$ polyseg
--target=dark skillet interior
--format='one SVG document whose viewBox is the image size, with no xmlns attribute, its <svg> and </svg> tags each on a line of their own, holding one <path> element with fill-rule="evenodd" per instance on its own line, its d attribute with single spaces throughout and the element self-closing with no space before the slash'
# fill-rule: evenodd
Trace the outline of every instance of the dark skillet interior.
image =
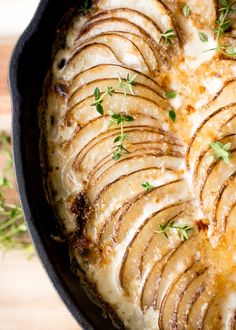
<svg viewBox="0 0 236 330">
<path fill-rule="evenodd" d="M 81 5 L 82 1 L 68 0 L 42 0 L 32 22 L 21 37 L 13 54 L 10 67 L 10 85 L 13 102 L 13 140 L 15 167 L 19 191 L 28 226 L 36 248 L 46 270 L 54 285 L 67 306 L 76 319 L 84 329 L 114 329 L 111 321 L 103 318 L 101 309 L 91 302 L 79 284 L 78 278 L 73 275 L 70 269 L 68 252 L 66 244 L 58 243 L 50 237 L 56 234 L 56 221 L 52 210 L 46 201 L 43 189 L 39 157 L 39 134 L 37 112 L 38 103 L 42 93 L 43 82 L 51 63 L 52 47 L 56 34 L 57 26 L 63 16 L 70 8 Z"/>
</svg>

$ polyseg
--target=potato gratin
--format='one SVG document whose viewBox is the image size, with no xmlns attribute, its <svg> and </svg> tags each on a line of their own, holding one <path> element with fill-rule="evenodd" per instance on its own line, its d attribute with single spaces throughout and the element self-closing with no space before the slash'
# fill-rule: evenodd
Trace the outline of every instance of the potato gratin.
<svg viewBox="0 0 236 330">
<path fill-rule="evenodd" d="M 236 3 L 231 1 L 195 0 L 95 0 L 90 9 L 88 0 L 78 10 L 67 31 L 65 45 L 56 52 L 40 109 L 42 162 L 48 199 L 56 213 L 69 246 L 73 268 L 94 298 L 113 319 L 117 326 L 134 330 L 175 329 L 235 329 L 236 325 L 236 17 Z"/>
</svg>

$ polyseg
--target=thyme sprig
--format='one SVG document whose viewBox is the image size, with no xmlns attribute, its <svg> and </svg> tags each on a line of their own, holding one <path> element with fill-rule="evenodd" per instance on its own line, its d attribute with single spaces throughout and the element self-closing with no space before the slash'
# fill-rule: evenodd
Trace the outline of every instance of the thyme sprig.
<svg viewBox="0 0 236 330">
<path fill-rule="evenodd" d="M 95 97 L 94 103 L 90 105 L 94 107 L 95 107 L 98 113 L 102 115 L 104 114 L 103 103 L 104 98 L 107 96 L 113 96 L 113 95 L 117 90 L 121 89 L 124 96 L 127 96 L 128 90 L 132 95 L 136 95 L 135 94 L 133 87 L 136 85 L 135 80 L 137 76 L 138 75 L 132 75 L 128 74 L 126 79 L 121 78 L 119 74 L 118 81 L 118 85 L 114 87 L 109 85 L 106 89 L 102 94 L 100 90 L 97 86 L 94 91 L 94 99 Z"/>
<path fill-rule="evenodd" d="M 178 235 L 181 240 L 188 240 L 189 238 L 188 234 L 190 230 L 191 231 L 194 228 L 185 224 L 176 224 L 176 222 L 174 221 L 167 221 L 167 222 L 163 224 L 159 224 L 159 228 L 158 233 L 162 233 L 167 238 L 169 238 L 168 233 L 168 232 L 172 232 L 177 231 Z"/>
<path fill-rule="evenodd" d="M 113 160 L 119 160 L 124 154 L 128 154 L 130 152 L 129 151 L 124 145 L 125 141 L 129 140 L 128 139 L 128 135 L 124 132 L 124 123 L 134 121 L 134 119 L 132 116 L 120 114 L 112 114 L 111 117 L 110 126 L 115 125 L 113 124 L 120 125 L 120 135 L 118 136 L 114 139 L 114 143 L 116 143 L 115 150 L 113 156 Z"/>
<path fill-rule="evenodd" d="M 13 180 L 13 166 L 11 146 L 11 141 L 9 136 L 4 133 L 0 133 L 0 153 L 1 159 L 4 163 L 4 167 L 2 169 L 2 176 L 0 179 L 0 248 L 22 248 L 27 249 L 30 253 L 33 252 L 33 247 L 31 243 L 27 234 L 27 229 L 24 218 L 23 211 L 18 203 L 14 204 L 8 202 L 8 192 L 14 187 Z"/>
<path fill-rule="evenodd" d="M 236 52 L 233 46 L 224 44 L 222 45 L 220 40 L 223 35 L 231 28 L 232 22 L 228 19 L 228 15 L 233 11 L 235 10 L 236 1 L 235 1 L 231 4 L 230 5 L 228 0 L 220 0 L 221 8 L 217 11 L 219 11 L 219 17 L 217 21 L 216 22 L 217 26 L 215 30 L 217 47 L 216 45 L 216 47 L 209 50 L 210 51 L 214 50 L 226 56 L 232 57 L 236 57 Z"/>
<path fill-rule="evenodd" d="M 98 113 L 102 115 L 104 114 L 103 101 L 106 96 L 112 96 L 117 90 L 121 89 L 126 98 L 128 92 L 135 96 L 134 88 L 133 88 L 136 84 L 135 80 L 136 80 L 137 75 L 132 75 L 128 74 L 126 79 L 122 79 L 120 75 L 118 77 L 118 85 L 114 87 L 109 85 L 102 94 L 98 87 L 95 88 L 94 93 L 94 98 L 95 98 L 94 102 L 91 106 L 95 107 Z M 120 134 L 114 140 L 115 146 L 115 150 L 112 157 L 114 160 L 118 160 L 125 154 L 129 153 L 129 150 L 125 147 L 125 143 L 128 139 L 128 135 L 124 131 L 124 123 L 134 121 L 134 117 L 120 113 L 114 113 L 110 115 L 111 118 L 109 126 L 110 128 L 113 124 L 120 125 Z"/>
</svg>

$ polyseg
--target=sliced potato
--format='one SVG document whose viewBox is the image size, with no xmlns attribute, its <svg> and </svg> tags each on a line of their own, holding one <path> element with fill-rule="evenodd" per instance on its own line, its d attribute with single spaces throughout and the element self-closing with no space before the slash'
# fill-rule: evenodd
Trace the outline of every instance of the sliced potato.
<svg viewBox="0 0 236 330">
<path fill-rule="evenodd" d="M 184 326 L 189 323 L 190 319 L 190 315 L 192 308 L 194 308 L 195 303 L 197 303 L 199 298 L 202 296 L 207 289 L 208 283 L 208 281 L 212 281 L 212 279 L 208 271 L 203 269 L 203 270 L 199 272 L 198 276 L 192 281 L 187 289 L 184 294 L 180 303 L 178 310 L 177 318 L 178 322 L 178 325 L 182 327 L 186 327 Z"/>
<path fill-rule="evenodd" d="M 92 81 L 82 86 L 78 89 L 74 91 L 74 92 L 71 96 L 68 101 L 68 107 L 72 107 L 80 102 L 93 95 L 96 88 L 100 88 L 99 89 L 101 93 L 105 92 L 109 86 L 115 87 L 117 93 L 124 94 L 122 89 L 119 87 L 119 83 L 118 79 L 104 79 Z M 127 89 L 127 95 L 133 95 L 134 92 L 135 95 L 144 97 L 154 102 L 157 106 L 161 106 L 167 104 L 160 95 L 156 91 L 138 83 L 133 86 L 133 92 L 129 89 Z M 119 108 L 120 112 L 122 110 Z M 109 94 L 107 97 L 109 98 Z M 112 100 L 113 102 L 113 97 Z"/>
<path fill-rule="evenodd" d="M 114 53 L 118 59 L 120 63 L 121 63 L 125 66 L 130 67 L 130 68 L 146 74 L 150 73 L 149 66 L 141 51 L 135 44 L 132 40 L 129 39 L 125 36 L 117 34 L 113 32 L 114 33 L 108 33 L 100 34 L 90 39 L 80 46 L 84 48 L 84 45 L 91 45 L 95 43 L 103 44 L 109 47 Z M 81 48 L 79 47 L 76 51 L 77 51 Z"/>
<path fill-rule="evenodd" d="M 197 129 L 194 134 L 190 142 L 186 156 L 186 162 L 188 166 L 192 166 L 197 160 L 200 155 L 202 150 L 204 149 L 217 139 L 218 135 L 220 135 L 221 130 L 222 126 L 226 125 L 229 121 L 233 119 L 236 114 L 236 104 L 231 105 L 217 110 L 210 114 L 201 124 Z"/>
<path fill-rule="evenodd" d="M 157 230 L 158 226 L 163 223 L 174 220 L 182 213 L 186 204 L 185 202 L 170 205 L 156 212 L 149 217 L 145 220 L 137 231 L 134 237 L 130 243 L 126 251 L 127 251 L 123 259 L 121 268 L 120 275 L 122 286 L 126 293 L 132 296 L 134 296 L 138 288 L 137 286 L 133 293 L 133 287 L 131 291 L 130 284 L 134 281 L 138 282 L 139 277 L 141 281 L 140 263 L 143 251 L 148 244 L 150 239 Z M 153 254 L 153 260 L 150 260 L 150 264 L 157 262 L 159 255 L 164 255 L 171 250 L 171 242 L 166 240 L 164 235 L 159 235 L 159 240 L 156 246 L 155 254 Z"/>
<path fill-rule="evenodd" d="M 140 123 L 139 121 L 136 125 L 126 125 L 124 129 L 127 134 L 132 133 L 130 135 L 138 133 L 142 135 L 133 135 L 139 138 L 142 138 L 141 142 L 133 140 L 130 146 L 132 151 L 138 150 L 139 146 L 141 146 L 148 143 L 148 141 L 145 141 L 145 137 L 151 137 L 157 142 L 162 142 L 167 144 L 174 145 L 181 147 L 181 145 L 169 135 L 164 132 L 156 127 L 150 127 L 147 125 L 139 125 Z M 93 138 L 89 143 L 85 145 L 77 155 L 76 160 L 76 165 L 79 166 L 82 161 L 89 151 L 95 146 L 96 149 L 97 145 L 99 148 L 99 141 L 104 142 L 108 141 L 110 143 L 108 140 L 111 136 L 114 140 L 120 133 L 119 127 L 115 126 L 107 128 L 111 128 L 103 132 L 97 137 Z M 163 148 L 162 152 L 167 151 L 167 149 Z M 154 150 L 156 151 L 158 150 L 155 146 Z M 104 158 L 104 161 L 108 160 Z M 102 162 L 99 164 L 102 165 Z M 182 150 L 183 153 L 183 149 Z"/>
<path fill-rule="evenodd" d="M 118 8 L 107 11 L 101 12 L 93 17 L 91 22 L 93 23 L 105 19 L 114 18 L 118 18 L 125 19 L 132 23 L 139 28 L 139 34 L 131 34 L 141 37 L 149 44 L 153 51 L 159 64 L 159 68 L 163 64 L 160 55 L 164 57 L 164 53 L 160 52 L 159 48 L 162 48 L 162 45 L 159 43 L 161 31 L 157 26 L 150 18 L 135 10 L 126 8 Z M 142 48 L 138 48 L 142 51 Z M 129 31 L 126 32 L 129 33 Z"/>
<path fill-rule="evenodd" d="M 82 44 L 94 37 L 101 34 L 101 33 L 116 32 L 116 31 L 133 33 L 141 37 L 145 37 L 146 36 L 145 31 L 144 31 L 137 25 L 124 18 L 108 17 L 110 18 L 107 18 L 92 22 L 85 26 L 85 28 L 81 31 L 76 44 Z"/>
<path fill-rule="evenodd" d="M 142 310 L 145 310 L 151 307 L 153 307 L 155 311 L 157 309 L 156 300 L 157 293 L 159 289 L 161 279 L 164 269 L 174 253 L 181 247 L 183 243 L 181 242 L 178 246 L 171 250 L 163 256 L 162 256 L 160 260 L 157 261 L 152 269 L 149 273 L 145 281 L 144 286 L 142 290 L 141 297 L 141 306 Z"/>
<path fill-rule="evenodd" d="M 95 22 L 104 19 L 110 18 L 112 17 L 125 19 L 139 27 L 149 36 L 149 37 L 148 41 L 151 37 L 151 43 L 154 44 L 159 45 L 159 43 L 160 35 L 161 31 L 157 26 L 149 17 L 144 15 L 144 14 L 133 9 L 127 8 L 116 8 L 108 11 L 104 11 L 99 13 L 93 17 L 91 22 Z"/>
<path fill-rule="evenodd" d="M 153 190 L 156 190 L 156 194 L 149 194 L 149 200 L 144 201 L 140 200 L 131 207 L 123 216 L 119 221 L 117 226 L 115 232 L 114 240 L 119 243 L 127 237 L 130 233 L 134 231 L 133 227 L 143 223 L 148 217 L 162 208 L 173 204 L 178 203 L 189 200 L 189 192 L 187 187 L 184 187 L 183 181 L 178 181 L 182 177 L 181 173 L 173 171 L 166 169 L 162 169 L 162 173 L 163 173 L 161 177 L 156 176 L 155 182 Z M 171 192 L 171 196 L 170 193 L 167 199 L 166 197 L 170 191 Z M 143 214 L 143 209 L 148 210 Z M 156 196 L 158 192 L 158 199 Z"/>
<path fill-rule="evenodd" d="M 125 176 L 121 177 L 105 188 L 100 194 L 95 196 L 91 194 L 90 198 L 92 199 L 96 198 L 94 202 L 96 203 L 94 219 L 91 220 L 91 224 L 90 229 L 92 230 L 91 234 L 95 232 L 97 238 L 97 229 L 101 228 L 104 224 L 106 220 L 113 212 L 117 210 L 128 201 L 132 202 L 134 198 L 140 198 L 146 194 L 141 184 L 143 182 L 150 181 L 156 181 L 158 186 L 163 183 L 168 179 L 168 175 L 164 175 L 161 177 L 162 170 L 153 168 L 153 169 L 140 170 Z M 173 172 L 173 174 L 169 175 L 169 180 L 174 182 L 179 175 Z M 155 194 L 155 190 L 160 188 L 157 187 L 150 192 L 153 196 Z M 176 184 L 178 188 L 178 181 Z M 152 205 L 156 207 L 156 204 Z M 137 197 L 140 195 L 141 197 Z"/>
<path fill-rule="evenodd" d="M 177 316 L 180 304 L 183 297 L 188 288 L 195 279 L 200 276 L 200 275 L 205 269 L 203 265 L 196 263 L 191 267 L 184 273 L 180 277 L 173 286 L 167 295 L 166 298 L 163 302 L 161 307 L 159 321 L 160 326 L 165 329 L 172 329 L 176 328 L 179 324 Z"/>
<path fill-rule="evenodd" d="M 103 44 L 97 44 L 95 43 L 91 45 L 87 45 L 82 48 L 77 52 L 73 53 L 66 63 L 64 69 L 61 70 L 59 77 L 62 76 L 64 80 L 71 80 L 75 76 L 84 71 L 90 68 L 100 64 L 116 64 L 120 65 L 121 64 L 116 56 L 112 50 L 107 46 Z"/>
<path fill-rule="evenodd" d="M 114 139 L 118 136 L 116 134 L 103 141 L 97 142 L 99 143 L 89 150 L 89 152 L 78 162 L 76 159 L 75 166 L 76 170 L 78 170 L 83 174 L 85 182 L 90 173 L 96 166 L 101 165 L 101 161 L 109 156 L 110 156 L 111 161 L 116 148 L 116 144 L 114 144 Z M 156 156 L 149 156 L 152 158 L 160 157 L 165 155 L 167 156 L 175 153 L 178 154 L 179 148 L 175 146 L 169 146 L 164 142 L 158 141 L 156 134 L 142 134 L 146 132 L 134 131 L 129 131 L 129 142 L 126 146 L 128 149 L 129 153 L 133 154 L 134 149 L 132 143 L 133 140 L 139 142 L 145 141 L 146 136 L 156 138 Z M 123 168 L 121 167 L 126 165 L 127 160 L 135 166 L 141 167 L 144 161 L 145 163 L 144 157 L 140 156 L 133 157 L 125 158 L 124 157 L 118 162 L 113 160 L 113 164 L 108 168 L 106 170 L 103 166 L 103 172 L 94 180 L 89 185 L 89 189 L 98 189 L 99 183 L 105 177 L 106 180 L 109 180 L 109 174 L 110 172 L 111 179 L 117 176 L 120 168 L 121 173 L 125 171 L 125 167 Z M 160 165 L 164 162 L 159 160 Z M 136 165 L 135 162 L 139 162 L 140 163 Z M 100 174 L 102 169 L 100 167 Z M 114 171 L 116 171 L 114 176 Z"/>
<path fill-rule="evenodd" d="M 135 143 L 129 146 L 130 154 L 123 155 L 122 159 L 115 162 L 117 163 L 125 161 L 126 159 L 130 159 L 135 158 L 140 159 L 144 157 L 159 157 L 160 166 L 164 166 L 169 167 L 173 167 L 177 169 L 182 170 L 183 166 L 183 153 L 178 151 L 173 151 L 169 150 L 164 153 L 158 149 L 158 139 L 155 143 L 155 137 L 152 144 L 148 143 L 149 142 L 145 140 L 143 144 Z M 113 153 L 103 159 L 102 159 L 101 163 L 94 167 L 92 171 L 88 175 L 89 180 L 92 181 L 98 179 L 104 172 L 108 170 L 113 166 L 114 162 L 112 158 Z M 170 166 L 167 164 L 171 164 Z"/>
<path fill-rule="evenodd" d="M 124 96 L 123 92 L 119 91 L 115 92 L 112 97 L 106 96 L 103 100 L 102 107 L 105 115 L 109 115 L 113 113 L 118 113 L 117 108 L 121 113 L 125 113 L 130 115 L 134 114 L 145 115 L 157 119 L 163 118 L 160 122 L 161 126 L 165 125 L 168 127 L 169 122 L 167 114 L 168 104 L 151 90 L 147 88 L 143 88 L 140 84 L 136 91 L 137 95 L 127 94 L 127 97 Z M 79 92 L 79 97 L 78 99 L 75 93 L 72 101 L 76 104 L 69 108 L 63 120 L 64 125 L 70 125 L 70 123 L 76 122 L 82 127 L 92 120 L 100 116 L 96 109 L 92 104 L 94 103 L 94 96 L 87 96 L 89 90 Z M 90 86 L 90 93 L 92 93 L 92 89 L 99 84 L 93 81 Z M 76 103 L 81 97 L 87 97 L 82 101 Z M 103 88 L 107 87 L 107 83 L 103 81 Z M 151 101 L 150 97 L 155 95 L 155 99 Z M 148 91 L 147 96 L 145 91 Z M 100 82 L 100 86 L 102 85 Z"/>
<path fill-rule="evenodd" d="M 127 76 L 136 76 L 135 81 L 149 87 L 155 91 L 162 96 L 164 96 L 164 92 L 162 88 L 158 84 L 155 80 L 139 72 L 129 68 L 121 65 L 107 64 L 100 64 L 82 72 L 74 77 L 70 84 L 70 95 L 77 89 L 83 85 L 88 83 L 94 80 L 103 79 L 118 79 L 119 76 L 127 78 Z"/>
<path fill-rule="evenodd" d="M 213 151 L 210 145 L 209 146 L 202 150 L 202 151 L 193 168 L 193 177 L 194 181 L 197 185 L 196 189 L 198 192 L 198 187 L 205 181 L 207 172 L 211 164 L 211 162 L 209 162 L 209 157 L 212 155 Z M 217 139 L 217 141 L 223 143 L 223 144 L 230 143 L 231 143 L 231 151 L 235 149 L 236 147 L 236 137 L 235 128 L 230 126 L 230 127 L 223 126 L 221 131 L 219 135 L 223 137 Z M 235 120 L 234 118 L 233 121 Z"/>
<path fill-rule="evenodd" d="M 213 276 L 209 276 L 207 281 L 207 285 L 206 289 L 199 297 L 192 307 L 188 319 L 189 326 L 193 328 L 200 329 L 204 328 L 205 318 L 208 310 L 217 291 L 217 286 L 215 282 L 215 280 Z"/>
<path fill-rule="evenodd" d="M 203 113 L 203 114 L 208 115 L 213 112 L 220 108 L 227 106 L 236 102 L 236 83 L 235 79 L 231 79 L 233 80 L 226 81 L 223 87 L 219 93 L 217 94 L 215 98 L 202 109 Z M 224 64 L 227 64 L 227 60 L 226 63 Z"/>
<path fill-rule="evenodd" d="M 131 33 L 123 32 L 115 32 L 118 34 L 126 37 L 131 41 L 132 41 L 135 46 L 139 49 L 143 56 L 148 66 L 151 76 L 156 74 L 156 71 L 159 70 L 159 65 L 158 60 L 155 55 L 155 52 L 145 39 L 141 37 Z"/>
<path fill-rule="evenodd" d="M 97 3 L 97 7 L 101 10 L 109 10 L 117 8 L 127 8 L 135 10 L 138 12 L 143 14 L 148 17 L 158 26 L 161 31 L 165 31 L 169 29 L 173 29 L 174 27 L 171 17 L 171 15 L 167 8 L 163 4 L 157 0 L 148 0 L 144 2 L 141 0 L 128 0 L 130 1 L 122 0 L 99 0 Z"/>
<path fill-rule="evenodd" d="M 236 152 L 232 154 L 231 162 L 234 165 L 230 166 L 221 161 L 216 165 L 208 176 L 206 181 L 200 193 L 200 198 L 204 210 L 209 219 L 215 223 L 217 220 L 217 212 L 219 204 L 223 196 L 234 182 L 236 175 Z M 227 204 L 230 203 L 231 198 L 225 206 L 227 211 Z"/>
<path fill-rule="evenodd" d="M 87 123 L 83 128 L 76 131 L 72 139 L 68 140 L 64 145 L 65 154 L 70 155 L 78 155 L 83 148 L 92 140 L 101 134 L 110 130 L 113 127 L 110 127 L 110 116 L 106 115 L 105 116 L 101 116 Z M 125 127 L 140 126 L 148 126 L 154 129 L 158 127 L 158 123 L 155 119 L 148 117 L 147 118 L 140 115 L 136 115 L 134 121 L 128 122 L 125 125 Z"/>
<path fill-rule="evenodd" d="M 171 257 L 163 271 L 160 282 L 159 287 L 156 293 L 155 303 L 158 309 L 161 307 L 164 300 L 168 294 L 169 291 L 184 272 L 191 268 L 193 264 L 197 261 L 198 257 L 197 256 L 197 252 L 199 249 L 202 242 L 204 236 L 203 233 L 198 234 L 197 235 L 195 231 L 188 240 L 183 242 L 183 243 L 174 253 Z"/>
</svg>

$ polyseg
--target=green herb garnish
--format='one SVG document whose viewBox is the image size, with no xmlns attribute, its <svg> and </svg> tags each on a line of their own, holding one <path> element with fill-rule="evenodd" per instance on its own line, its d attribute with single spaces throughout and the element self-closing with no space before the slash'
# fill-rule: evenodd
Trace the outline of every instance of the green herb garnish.
<svg viewBox="0 0 236 330">
<path fill-rule="evenodd" d="M 220 0 L 221 8 L 217 11 L 219 11 L 219 17 L 217 21 L 216 22 L 217 26 L 215 30 L 216 36 L 216 41 L 217 45 L 216 48 L 211 49 L 207 50 L 210 51 L 214 50 L 224 55 L 231 57 L 236 57 L 236 51 L 234 47 L 232 45 L 228 44 L 221 44 L 220 39 L 231 27 L 233 23 L 229 20 L 227 18 L 230 13 L 235 10 L 234 6 L 236 5 L 236 1 L 231 4 L 230 5 L 228 0 Z"/>
<path fill-rule="evenodd" d="M 165 94 L 165 96 L 169 99 L 174 99 L 177 95 L 175 91 L 167 91 Z"/>
<path fill-rule="evenodd" d="M 183 240 L 187 240 L 189 239 L 188 232 L 194 229 L 193 228 L 193 227 L 183 224 L 175 224 L 175 221 L 172 221 L 161 224 L 160 223 L 158 233 L 162 233 L 167 238 L 169 238 L 168 233 L 169 232 L 177 231 L 178 234 L 180 239 Z"/>
<path fill-rule="evenodd" d="M 115 87 L 111 86 L 108 86 L 105 92 L 101 93 L 98 87 L 95 88 L 94 93 L 94 99 L 95 97 L 94 103 L 90 106 L 96 107 L 97 112 L 103 115 L 104 111 L 102 104 L 103 100 L 106 96 L 113 96 L 114 92 L 115 92 L 119 89 L 121 89 L 124 96 L 127 96 L 128 90 L 132 95 L 136 95 L 133 88 L 136 84 L 135 80 L 138 75 L 132 75 L 134 76 L 128 74 L 126 80 L 122 79 L 119 74 L 118 80 L 119 84 Z M 128 149 L 124 147 L 124 142 L 128 140 L 128 135 L 124 133 L 124 129 L 123 124 L 126 122 L 130 122 L 135 120 L 132 116 L 126 115 L 119 113 L 115 113 L 110 116 L 111 118 L 109 126 L 115 125 L 120 125 L 120 135 L 115 138 L 113 142 L 117 144 L 115 147 L 115 151 L 113 155 L 113 160 L 118 160 L 125 154 L 129 153 Z"/>
<path fill-rule="evenodd" d="M 83 13 L 83 14 L 87 14 L 91 9 L 92 5 L 92 1 L 86 0 L 84 0 L 84 1 L 83 5 L 80 6 L 79 11 Z"/>
<path fill-rule="evenodd" d="M 124 143 L 124 142 L 128 140 L 128 135 L 124 133 L 124 129 L 123 125 L 125 122 L 129 122 L 134 121 L 134 118 L 132 116 L 120 114 L 112 114 L 111 117 L 110 126 L 115 125 L 113 124 L 120 125 L 120 135 L 118 136 L 114 139 L 114 143 L 118 143 L 117 144 L 115 148 L 115 151 L 113 155 L 113 160 L 118 160 L 125 154 L 129 153 L 128 149 L 125 148 Z"/>
<path fill-rule="evenodd" d="M 231 147 L 232 144 L 230 143 L 223 144 L 223 143 L 217 141 L 210 144 L 210 146 L 214 151 L 214 155 L 210 155 L 208 159 L 210 162 L 210 156 L 212 161 L 216 159 L 221 159 L 227 164 L 229 164 L 231 156 L 232 156 L 231 152 L 229 151 Z"/>
<path fill-rule="evenodd" d="M 170 110 L 168 113 L 169 118 L 174 122 L 176 122 L 176 112 L 174 110 Z"/>
<path fill-rule="evenodd" d="M 135 80 L 137 76 L 136 74 L 132 76 L 128 74 L 126 79 L 121 79 L 120 74 L 118 79 L 119 83 L 118 85 L 114 87 L 112 86 L 108 86 L 105 92 L 101 93 L 98 87 L 95 88 L 94 93 L 94 103 L 90 105 L 96 108 L 97 112 L 101 114 L 102 115 L 104 114 L 104 110 L 102 105 L 103 101 L 103 99 L 107 96 L 113 96 L 114 92 L 115 92 L 120 89 L 121 89 L 125 97 L 126 95 L 127 97 L 127 93 L 129 90 L 132 95 L 135 95 L 133 87 L 136 85 Z"/>
<path fill-rule="evenodd" d="M 142 183 L 141 186 L 148 192 L 152 190 L 153 188 L 153 186 L 148 182 L 144 182 L 146 183 Z"/>
<path fill-rule="evenodd" d="M 173 45 L 172 43 L 172 39 L 176 37 L 176 35 L 173 29 L 169 29 L 164 32 L 160 34 L 160 36 L 159 43 L 164 42 L 164 44 L 169 45 Z"/>
<path fill-rule="evenodd" d="M 190 14 L 190 9 L 188 5 L 186 3 L 182 8 L 183 15 L 186 17 L 188 17 Z"/>
<path fill-rule="evenodd" d="M 205 33 L 201 31 L 198 32 L 199 38 L 202 42 L 208 42 L 208 35 Z"/>
</svg>

